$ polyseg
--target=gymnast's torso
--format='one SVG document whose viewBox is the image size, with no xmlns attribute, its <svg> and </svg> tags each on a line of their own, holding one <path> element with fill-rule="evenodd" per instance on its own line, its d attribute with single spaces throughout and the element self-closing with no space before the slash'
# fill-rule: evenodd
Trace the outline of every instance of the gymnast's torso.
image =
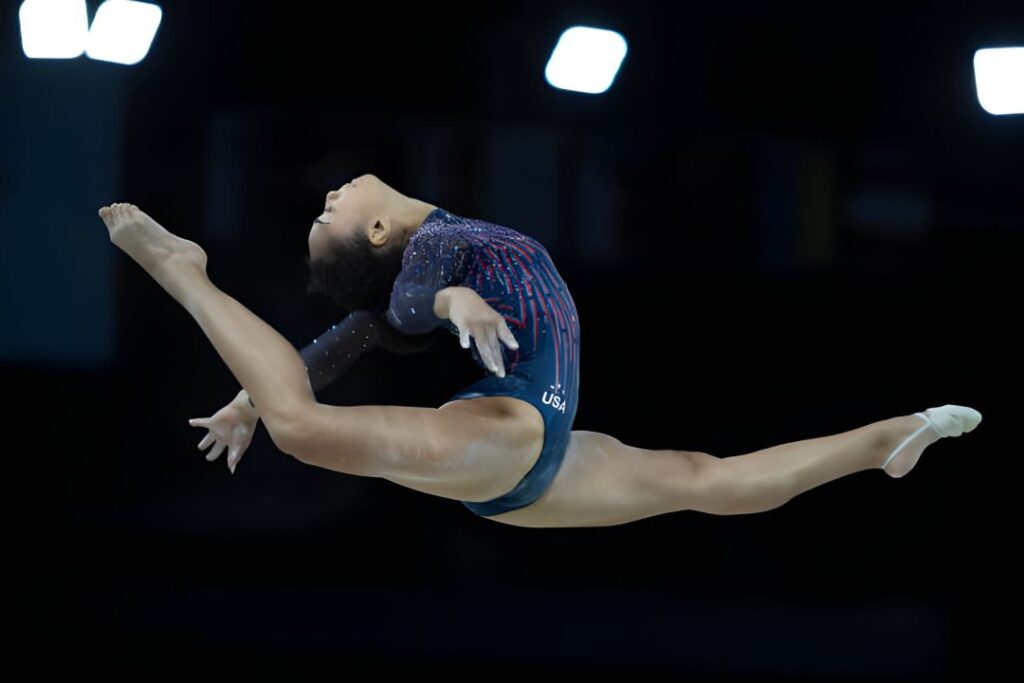
<svg viewBox="0 0 1024 683">
<path fill-rule="evenodd" d="M 434 294 L 445 287 L 460 286 L 471 288 L 502 315 L 520 347 L 514 350 L 500 344 L 506 375 L 501 378 L 489 372 L 473 341 L 469 346 L 474 362 L 487 373 L 485 378 L 456 395 L 455 399 L 479 396 L 512 396 L 533 404 L 543 416 L 546 426 L 554 419 L 571 422 L 575 414 L 578 383 L 579 324 L 576 307 L 546 248 L 536 239 L 510 228 L 492 222 L 460 216 L 439 207 L 430 212 L 410 238 L 403 255 L 402 269 L 395 280 L 385 318 L 395 329 L 410 334 L 422 334 L 442 326 L 458 337 L 458 329 L 451 321 L 437 317 L 433 312 Z M 377 316 L 363 311 L 352 311 L 339 325 L 335 325 L 301 351 L 315 391 L 342 374 L 358 356 L 378 344 L 373 326 Z"/>
</svg>

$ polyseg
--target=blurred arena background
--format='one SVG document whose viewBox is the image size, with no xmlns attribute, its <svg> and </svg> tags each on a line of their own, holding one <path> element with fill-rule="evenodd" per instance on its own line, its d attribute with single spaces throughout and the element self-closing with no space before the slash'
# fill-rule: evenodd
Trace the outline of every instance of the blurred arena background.
<svg viewBox="0 0 1024 683">
<path fill-rule="evenodd" d="M 688 680 L 847 680 L 958 677 L 1011 662 L 1017 612 L 1019 564 L 1012 559 L 1018 455 L 1010 390 L 1019 374 L 1019 264 L 1024 231 L 1024 115 L 1012 105 L 1024 99 L 1024 14 L 1016 3 L 751 2 L 250 3 L 241 1 L 140 3 L 28 1 L 0 9 L 0 261 L 4 410 L 8 647 L 37 671 L 68 664 L 77 672 L 152 679 L 199 673 L 286 677 L 377 674 L 686 676 Z M 129 201 L 209 252 L 209 277 L 301 348 L 345 313 L 303 291 L 307 232 L 327 192 L 360 173 L 372 173 L 405 194 L 527 233 L 545 243 L 578 304 L 581 328 L 581 392 L 576 428 L 607 432 L 632 445 L 738 454 L 952 402 L 979 408 L 986 420 L 970 438 L 935 444 L 906 480 L 871 471 L 832 482 L 767 513 L 736 517 L 682 512 L 609 528 L 536 530 L 491 523 L 452 501 L 308 467 L 277 451 L 262 427 L 235 474 L 204 460 L 188 418 L 209 415 L 236 394 L 238 385 L 190 317 L 109 240 L 97 208 Z M 327 403 L 437 406 L 480 372 L 454 341 L 410 358 L 374 350 L 319 398 Z M 559 41 L 575 26 L 612 39 L 592 53 L 552 59 Z M 136 27 L 115 12 L 151 4 Z"/>
</svg>

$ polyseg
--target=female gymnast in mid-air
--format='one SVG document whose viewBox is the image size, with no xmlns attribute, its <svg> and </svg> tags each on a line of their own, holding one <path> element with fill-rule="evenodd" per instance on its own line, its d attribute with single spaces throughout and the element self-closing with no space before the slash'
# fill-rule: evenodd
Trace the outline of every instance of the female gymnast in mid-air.
<svg viewBox="0 0 1024 683">
<path fill-rule="evenodd" d="M 198 449 L 213 445 L 206 458 L 212 462 L 227 448 L 227 465 L 233 473 L 261 418 L 277 448 L 304 463 L 349 474 L 383 478 L 419 491 L 460 501 L 477 515 L 521 527 L 612 526 L 676 511 L 693 510 L 722 516 L 774 510 L 803 492 L 843 476 L 867 469 L 881 469 L 891 477 L 902 477 L 914 467 L 925 448 L 939 439 L 973 431 L 982 415 L 972 408 L 950 404 L 882 420 L 842 433 L 783 444 L 747 454 L 722 457 L 699 451 L 638 448 L 603 433 L 571 429 L 579 400 L 579 320 L 573 299 L 544 246 L 533 238 L 506 227 L 458 215 L 401 193 L 368 173 L 327 194 L 324 212 L 313 224 L 308 239 L 309 292 L 322 292 L 350 312 L 301 351 L 239 302 L 216 287 L 206 274 L 207 254 L 198 244 L 172 234 L 133 204 L 114 204 L 98 210 L 113 243 L 140 265 L 195 319 L 243 389 L 232 401 L 210 417 L 190 420 L 192 425 L 209 430 Z M 343 374 L 362 353 L 379 346 L 402 354 L 425 348 L 438 331 L 445 339 L 455 335 L 486 373 L 439 408 L 378 405 L 336 406 L 318 402 L 314 393 Z"/>
</svg>

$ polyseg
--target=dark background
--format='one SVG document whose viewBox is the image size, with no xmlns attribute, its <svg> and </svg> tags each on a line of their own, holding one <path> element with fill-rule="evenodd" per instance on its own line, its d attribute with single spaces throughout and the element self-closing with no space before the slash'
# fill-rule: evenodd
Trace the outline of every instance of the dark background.
<svg viewBox="0 0 1024 683">
<path fill-rule="evenodd" d="M 384 672 L 522 676 L 659 673 L 711 680 L 929 678 L 982 672 L 1014 660 L 1018 615 L 1017 479 L 1018 265 L 1024 230 L 1024 116 L 990 116 L 977 102 L 972 61 L 976 49 L 1024 45 L 1024 20 L 1013 3 L 511 2 L 466 4 L 248 3 L 163 3 L 163 20 L 147 59 L 131 67 L 90 60 L 29 60 L 21 53 L 16 3 L 3 4 L 0 114 L 4 428 L 8 647 L 38 670 L 69 663 L 78 671 L 151 678 L 201 673 L 304 677 Z M 329 301 L 304 294 L 308 228 L 328 192 L 360 173 L 373 173 L 400 191 L 458 213 L 507 225 L 543 241 L 571 289 L 581 318 L 581 392 L 575 428 L 609 433 L 632 445 L 736 455 L 950 403 L 975 407 L 986 419 L 974 433 L 934 444 L 904 480 L 871 470 L 831 482 L 765 514 L 717 516 L 687 511 L 603 529 L 525 529 L 477 518 L 456 501 L 304 465 L 277 450 L 262 426 L 234 475 L 195 449 L 205 432 L 186 423 L 219 410 L 240 388 L 192 318 L 110 242 L 96 210 L 115 201 L 131 202 L 208 251 L 210 278 L 301 348 L 340 317 Z M 319 396 L 326 403 L 438 406 L 481 374 L 465 351 L 452 342 L 411 358 L 375 351 Z M 589 95 L 552 89 L 542 74 L 559 33 L 576 23 L 620 31 L 630 48 L 610 91 Z"/>
</svg>

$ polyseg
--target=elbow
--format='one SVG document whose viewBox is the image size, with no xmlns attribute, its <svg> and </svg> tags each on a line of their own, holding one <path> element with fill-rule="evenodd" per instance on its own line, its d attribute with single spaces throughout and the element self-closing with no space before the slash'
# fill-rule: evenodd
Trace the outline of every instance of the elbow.
<svg viewBox="0 0 1024 683">
<path fill-rule="evenodd" d="M 393 306 L 387 311 L 386 319 L 393 328 L 402 333 L 409 335 L 420 335 L 428 333 L 435 329 L 444 321 L 431 311 L 418 311 L 412 307 L 407 311 L 400 312 Z"/>
</svg>

